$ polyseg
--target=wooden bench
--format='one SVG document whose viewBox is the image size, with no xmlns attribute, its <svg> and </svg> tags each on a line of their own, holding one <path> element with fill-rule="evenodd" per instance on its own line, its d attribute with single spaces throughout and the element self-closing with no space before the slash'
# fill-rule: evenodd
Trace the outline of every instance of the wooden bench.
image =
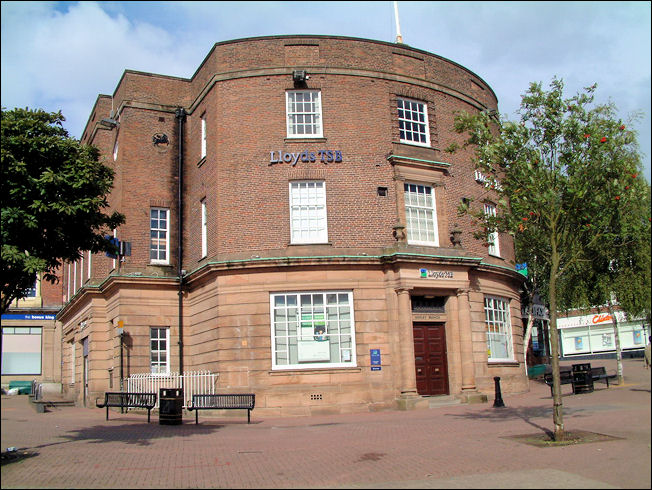
<svg viewBox="0 0 652 490">
<path fill-rule="evenodd" d="M 192 404 L 186 408 L 189 411 L 196 410 L 196 424 L 198 424 L 198 410 L 204 410 L 233 409 L 247 409 L 248 425 L 250 422 L 250 412 L 254 409 L 255 401 L 255 394 L 249 393 L 247 394 L 192 394 Z"/>
<path fill-rule="evenodd" d="M 609 379 L 614 379 L 618 376 L 615 374 L 607 374 L 605 367 L 595 367 L 591 369 L 591 375 L 594 382 L 599 381 L 606 382 L 607 388 L 609 387 Z"/>
<path fill-rule="evenodd" d="M 569 384 L 573 384 L 573 372 L 569 370 L 560 370 L 560 385 Z M 553 396 L 553 380 L 552 373 L 544 373 L 544 379 L 545 383 L 550 387 L 551 392 L 551 396 Z"/>
<path fill-rule="evenodd" d="M 155 407 L 157 398 L 156 393 L 144 393 L 122 392 L 106 392 L 103 404 L 98 403 L 99 397 L 96 401 L 96 406 L 99 408 L 106 408 L 106 420 L 109 420 L 109 407 L 130 408 L 146 408 L 148 412 L 148 424 L 150 421 L 150 417 L 151 409 Z"/>
</svg>

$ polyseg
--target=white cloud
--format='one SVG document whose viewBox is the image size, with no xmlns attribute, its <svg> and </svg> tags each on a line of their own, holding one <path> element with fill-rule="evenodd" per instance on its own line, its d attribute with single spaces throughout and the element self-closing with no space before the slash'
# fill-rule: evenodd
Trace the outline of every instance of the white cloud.
<svg viewBox="0 0 652 490">
<path fill-rule="evenodd" d="M 160 73 L 179 76 L 190 76 L 196 67 L 180 61 L 183 57 L 172 37 L 164 30 L 146 22 L 130 21 L 122 14 L 111 16 L 95 2 L 72 3 L 65 12 L 56 11 L 52 4 L 26 3 L 24 10 L 20 5 L 2 2 L 2 106 L 40 108 L 53 111 L 61 109 L 68 121 L 66 127 L 73 136 L 80 136 L 98 94 L 112 94 L 125 69 Z"/>
<path fill-rule="evenodd" d="M 68 120 L 67 129 L 79 138 L 98 94 L 112 94 L 125 69 L 190 78 L 216 42 L 246 37 L 303 33 L 307 34 L 342 35 L 394 42 L 396 33 L 391 2 L 2 2 L 1 31 L 2 105 L 6 107 L 39 107 L 52 111 L 61 109 Z M 647 156 L 645 174 L 650 178 L 650 2 L 399 2 L 401 29 L 405 44 L 440 55 L 466 67 L 488 82 L 498 96 L 500 112 L 512 118 L 530 81 L 541 81 L 546 87 L 555 75 L 565 80 L 568 96 L 597 81 L 597 101 L 613 100 L 623 117 L 635 110 L 644 111 L 644 119 L 637 124 L 642 150 Z"/>
</svg>

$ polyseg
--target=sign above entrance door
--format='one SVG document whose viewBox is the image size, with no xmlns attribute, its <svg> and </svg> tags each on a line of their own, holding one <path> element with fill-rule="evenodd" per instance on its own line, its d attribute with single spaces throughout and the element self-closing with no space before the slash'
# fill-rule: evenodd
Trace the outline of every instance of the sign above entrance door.
<svg viewBox="0 0 652 490">
<path fill-rule="evenodd" d="M 419 269 L 421 279 L 422 278 L 443 279 L 454 279 L 453 271 L 431 270 L 424 268 Z"/>
</svg>

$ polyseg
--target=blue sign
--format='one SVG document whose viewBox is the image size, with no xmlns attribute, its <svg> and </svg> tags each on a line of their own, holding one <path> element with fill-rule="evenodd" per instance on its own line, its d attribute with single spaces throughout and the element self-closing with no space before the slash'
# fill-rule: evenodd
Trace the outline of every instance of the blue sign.
<svg viewBox="0 0 652 490">
<path fill-rule="evenodd" d="M 105 239 L 111 243 L 117 248 L 119 247 L 119 242 L 118 238 L 109 236 L 110 235 L 105 235 Z M 111 253 L 106 251 L 105 255 L 110 258 L 117 259 L 117 255 Z"/>
<path fill-rule="evenodd" d="M 371 371 L 376 371 L 381 370 L 381 360 L 380 349 L 370 349 L 371 367 Z"/>
<path fill-rule="evenodd" d="M 520 264 L 516 264 L 515 267 L 516 271 L 517 271 L 521 274 L 526 277 L 528 276 L 528 272 L 527 263 L 524 263 Z"/>
<path fill-rule="evenodd" d="M 343 158 L 341 150 L 319 150 L 315 152 L 310 152 L 306 150 L 299 152 L 284 152 L 280 150 L 278 151 L 270 151 L 270 165 L 278 163 L 290 163 L 294 167 L 300 160 L 305 163 L 319 161 L 325 164 L 333 162 L 339 163 L 343 161 Z"/>
<path fill-rule="evenodd" d="M 55 314 L 2 314 L 1 317 L 2 320 L 55 320 Z"/>
</svg>

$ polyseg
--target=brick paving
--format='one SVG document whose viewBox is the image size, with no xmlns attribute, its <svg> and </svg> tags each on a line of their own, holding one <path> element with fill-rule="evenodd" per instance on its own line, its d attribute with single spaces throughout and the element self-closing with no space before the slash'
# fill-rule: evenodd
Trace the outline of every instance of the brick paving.
<svg viewBox="0 0 652 490">
<path fill-rule="evenodd" d="M 531 380 L 529 393 L 503 396 L 505 408 L 493 408 L 493 402 L 474 405 L 452 405 L 406 412 L 395 411 L 327 416 L 261 419 L 252 411 L 252 424 L 246 424 L 246 411 L 227 417 L 213 417 L 202 411 L 199 425 L 194 424 L 194 414 L 184 413 L 182 426 L 159 425 L 156 412 L 148 425 L 146 413 L 112 411 L 107 422 L 104 409 L 63 407 L 39 414 L 30 406 L 26 396 L 2 396 L 1 446 L 3 453 L 12 446 L 29 456 L 1 465 L 2 488 L 482 488 L 650 488 L 651 435 L 650 371 L 644 369 L 642 359 L 624 360 L 625 385 L 607 387 L 597 382 L 595 392 L 573 396 L 569 385 L 562 386 L 565 428 L 606 434 L 619 439 L 558 447 L 534 447 L 509 437 L 552 430 L 552 402 L 547 385 Z M 615 360 L 597 360 L 590 363 L 615 369 Z"/>
</svg>

